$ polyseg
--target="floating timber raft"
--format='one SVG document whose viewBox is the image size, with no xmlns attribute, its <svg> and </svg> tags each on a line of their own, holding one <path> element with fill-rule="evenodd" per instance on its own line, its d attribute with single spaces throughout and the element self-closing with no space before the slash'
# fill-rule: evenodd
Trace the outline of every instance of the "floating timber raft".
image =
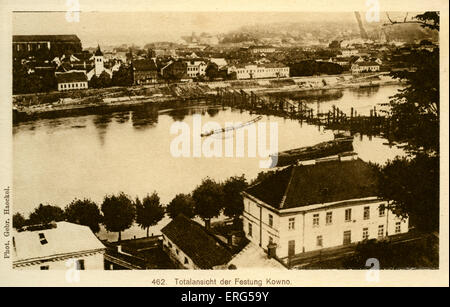
<svg viewBox="0 0 450 307">
<path fill-rule="evenodd" d="M 345 152 L 353 152 L 353 137 L 344 137 L 342 138 L 337 138 L 333 140 L 319 143 L 313 146 L 303 147 L 285 151 L 278 153 L 277 157 L 278 161 L 276 166 L 279 167 L 295 164 L 299 161 L 303 161 L 317 159 L 339 154 Z"/>
</svg>

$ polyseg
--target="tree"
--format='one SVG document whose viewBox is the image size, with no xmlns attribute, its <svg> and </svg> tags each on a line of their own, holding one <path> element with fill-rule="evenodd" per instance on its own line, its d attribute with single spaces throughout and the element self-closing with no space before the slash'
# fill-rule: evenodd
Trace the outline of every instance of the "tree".
<svg viewBox="0 0 450 307">
<path fill-rule="evenodd" d="M 107 231 L 118 232 L 118 241 L 121 242 L 121 232 L 131 227 L 134 221 L 135 217 L 135 207 L 131 199 L 125 194 L 122 192 L 117 195 L 105 196 L 104 200 L 101 206 L 101 210 L 103 214 L 103 223 Z"/>
<path fill-rule="evenodd" d="M 16 230 L 20 229 L 27 224 L 27 221 L 22 214 L 18 213 L 15 213 L 12 218 L 13 229 L 14 227 Z"/>
<path fill-rule="evenodd" d="M 205 74 L 206 76 L 209 80 L 213 80 L 218 77 L 219 71 L 218 65 L 212 62 L 210 62 L 207 66 L 205 70 Z"/>
<path fill-rule="evenodd" d="M 410 57 L 405 59 L 411 69 L 407 71 L 391 73 L 394 77 L 406 81 L 406 87 L 400 90 L 391 100 L 389 113 L 392 137 L 397 141 L 406 142 L 409 158 L 397 158 L 380 169 L 380 195 L 385 199 L 390 201 L 389 208 L 399 216 L 411 216 L 411 223 L 418 229 L 424 231 L 438 230 L 439 222 L 439 88 L 439 49 L 432 51 L 413 51 Z M 439 15 L 435 11 L 415 16 L 422 26 L 439 31 Z"/>
<path fill-rule="evenodd" d="M 225 181 L 223 186 L 224 200 L 224 213 L 226 216 L 234 218 L 236 220 L 242 213 L 244 208 L 243 203 L 243 198 L 241 192 L 246 189 L 248 185 L 244 175 L 240 175 L 242 176 L 237 176 L 231 177 Z"/>
<path fill-rule="evenodd" d="M 195 207 L 194 211 L 196 215 L 205 221 L 205 226 L 208 230 L 210 227 L 210 219 L 219 216 L 220 212 L 223 207 L 223 190 L 221 185 L 210 178 L 205 178 L 199 186 L 193 191 L 192 196 L 195 203 Z"/>
<path fill-rule="evenodd" d="M 423 154 L 418 154 L 413 159 L 403 158 L 396 158 L 380 169 L 379 192 L 379 196 L 389 201 L 388 208 L 395 214 L 403 218 L 410 217 L 410 224 L 415 226 L 418 230 L 427 232 L 439 230 L 439 157 L 430 157 Z"/>
<path fill-rule="evenodd" d="M 118 86 L 129 86 L 133 84 L 133 79 L 132 70 L 129 68 L 127 68 L 122 65 L 119 69 L 119 70 L 113 72 L 112 78 L 111 81 L 111 85 Z"/>
<path fill-rule="evenodd" d="M 70 204 L 65 207 L 64 213 L 66 221 L 82 225 L 89 226 L 91 230 L 95 233 L 100 231 L 100 225 L 102 217 L 99 209 L 96 203 L 88 199 L 81 200 L 79 199 L 74 199 Z"/>
<path fill-rule="evenodd" d="M 149 235 L 149 227 L 156 225 L 164 216 L 165 213 L 163 208 L 160 203 L 160 199 L 157 193 L 153 191 L 153 194 L 145 196 L 142 202 L 137 198 L 135 203 L 136 209 L 136 221 L 138 225 L 142 228 L 147 230 L 147 238 Z"/>
<path fill-rule="evenodd" d="M 29 217 L 29 221 L 30 225 L 43 224 L 47 224 L 51 222 L 56 222 L 63 221 L 64 219 L 64 212 L 60 207 L 49 205 L 44 205 L 40 204 L 30 215 Z"/>
<path fill-rule="evenodd" d="M 166 212 L 168 213 L 169 217 L 173 219 L 179 215 L 180 214 L 182 214 L 189 218 L 193 218 L 195 216 L 194 209 L 195 204 L 193 199 L 191 195 L 187 194 L 177 194 L 168 205 L 166 208 Z"/>
</svg>

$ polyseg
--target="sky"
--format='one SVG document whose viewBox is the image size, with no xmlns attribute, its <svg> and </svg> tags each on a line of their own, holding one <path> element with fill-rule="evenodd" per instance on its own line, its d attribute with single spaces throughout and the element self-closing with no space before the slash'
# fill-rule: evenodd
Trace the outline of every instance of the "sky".
<svg viewBox="0 0 450 307">
<path fill-rule="evenodd" d="M 188 35 L 192 32 L 225 33 L 245 25 L 278 23 L 283 22 L 320 22 L 328 20 L 347 22 L 356 22 L 353 12 L 338 13 L 334 12 L 215 12 L 81 12 L 79 22 L 67 22 L 65 12 L 14 12 L 13 17 L 13 34 L 18 35 L 45 34 L 76 34 L 81 40 L 84 48 L 97 46 L 97 44 L 104 45 L 134 44 L 142 46 L 147 43 L 157 41 L 175 41 L 184 35 Z"/>
</svg>

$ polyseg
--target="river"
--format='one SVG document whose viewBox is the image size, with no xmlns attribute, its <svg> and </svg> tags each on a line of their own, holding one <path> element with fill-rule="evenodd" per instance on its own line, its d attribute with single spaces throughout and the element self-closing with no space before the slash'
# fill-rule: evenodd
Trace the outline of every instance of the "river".
<svg viewBox="0 0 450 307">
<path fill-rule="evenodd" d="M 171 143 L 178 134 L 170 134 L 170 128 L 178 120 L 193 129 L 194 114 L 198 114 L 202 122 L 214 121 L 223 127 L 226 122 L 247 122 L 257 116 L 248 112 L 228 108 L 199 106 L 173 110 L 159 110 L 155 107 L 145 106 L 128 112 L 37 120 L 18 124 L 13 127 L 14 172 L 13 177 L 13 210 L 27 216 L 40 203 L 64 207 L 75 198 L 89 198 L 100 204 L 105 195 L 122 191 L 133 197 L 142 197 L 156 190 L 165 205 L 178 193 L 189 193 L 207 176 L 219 181 L 234 175 L 245 174 L 248 180 L 253 179 L 262 170 L 259 164 L 261 157 L 174 157 L 170 151 Z M 333 132 L 294 120 L 273 116 L 264 116 L 258 123 L 276 123 L 278 130 L 278 150 L 285 150 L 333 139 Z M 321 111 L 334 105 L 345 111 L 353 106 L 360 114 L 364 114 L 375 105 L 386 102 L 397 90 L 399 86 L 387 86 L 370 89 L 346 89 L 323 100 L 319 98 L 308 102 L 317 104 Z M 382 163 L 404 153 L 400 148 L 386 145 L 386 139 L 356 135 L 354 141 L 354 149 L 362 160 Z M 134 226 L 122 234 L 122 239 L 144 236 L 146 231 Z M 116 240 L 118 235 L 102 230 L 99 235 L 102 239 Z M 161 223 L 149 230 L 155 233 L 169 221 L 166 217 Z"/>
</svg>

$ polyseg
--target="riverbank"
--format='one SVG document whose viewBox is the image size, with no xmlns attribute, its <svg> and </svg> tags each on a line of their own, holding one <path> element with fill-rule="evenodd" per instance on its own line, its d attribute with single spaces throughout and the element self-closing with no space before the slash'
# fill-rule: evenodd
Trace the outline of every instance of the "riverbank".
<svg viewBox="0 0 450 307">
<path fill-rule="evenodd" d="M 317 76 L 276 79 L 242 80 L 215 82 L 173 84 L 163 84 L 133 87 L 118 87 L 102 89 L 91 89 L 73 92 L 57 92 L 36 94 L 18 95 L 13 96 L 13 123 L 34 120 L 42 118 L 52 118 L 131 110 L 133 107 L 150 104 L 158 107 L 169 108 L 185 107 L 193 102 L 204 101 L 213 102 L 218 89 L 253 91 L 262 94 L 290 93 L 321 90 L 340 90 L 349 88 L 375 87 L 385 85 L 398 84 L 401 83 L 384 74 L 366 74 L 357 76 L 351 75 Z"/>
</svg>

